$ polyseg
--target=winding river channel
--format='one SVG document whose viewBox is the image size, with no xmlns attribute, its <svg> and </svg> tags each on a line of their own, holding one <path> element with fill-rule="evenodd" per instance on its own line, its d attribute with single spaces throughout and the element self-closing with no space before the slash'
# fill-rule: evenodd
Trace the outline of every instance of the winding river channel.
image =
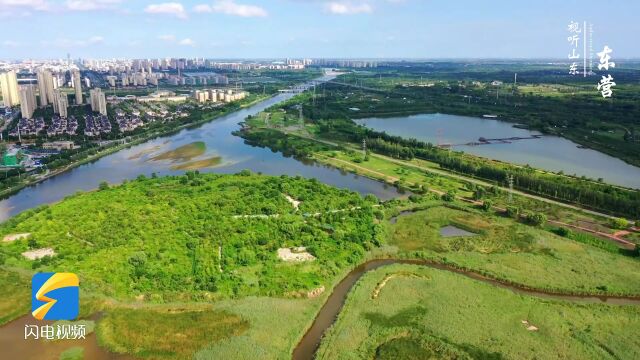
<svg viewBox="0 0 640 360">
<path fill-rule="evenodd" d="M 54 202 L 78 191 L 85 191 L 97 188 L 100 182 L 105 181 L 113 184 L 145 174 L 171 175 L 183 173 L 184 169 L 175 157 L 163 156 L 177 149 L 191 146 L 198 149 L 199 153 L 190 155 L 189 161 L 205 161 L 216 158 L 215 166 L 199 171 L 221 173 L 234 173 L 244 169 L 275 175 L 287 174 L 313 178 L 327 184 L 356 191 L 362 194 L 373 194 L 384 200 L 399 196 L 396 189 L 379 182 L 313 163 L 303 163 L 266 149 L 247 145 L 241 138 L 230 135 L 248 115 L 254 115 L 271 106 L 291 98 L 295 94 L 282 94 L 233 113 L 229 114 L 196 128 L 183 130 L 173 135 L 160 137 L 104 157 L 94 162 L 80 166 L 38 184 L 26 188 L 0 202 L 0 221 L 37 206 Z M 357 267 L 338 283 L 321 309 L 313 323 L 295 349 L 293 359 L 312 359 L 324 333 L 332 325 L 343 306 L 350 289 L 366 272 L 384 266 L 397 263 L 424 266 L 455 272 L 498 287 L 509 289 L 520 294 L 560 300 L 613 304 L 640 305 L 640 299 L 610 296 L 600 297 L 568 295 L 537 291 L 487 278 L 478 274 L 420 260 L 400 260 L 386 259 L 370 261 Z M 73 342 L 61 342 L 23 341 L 23 326 L 32 322 L 31 317 L 27 315 L 0 327 L 0 349 L 6 358 L 37 359 L 57 359 L 60 352 L 73 346 L 82 346 L 85 350 L 85 357 L 93 359 L 123 359 L 128 357 L 115 355 L 98 346 L 95 334 L 89 335 L 85 341 Z M 323 77 L 320 81 L 332 79 L 330 75 Z"/>
<path fill-rule="evenodd" d="M 380 182 L 341 171 L 334 168 L 314 163 L 304 163 L 263 148 L 247 145 L 242 138 L 230 134 L 241 127 L 237 125 L 250 115 L 254 115 L 269 107 L 287 100 L 296 95 L 292 93 L 283 93 L 254 105 L 218 118 L 197 128 L 186 129 L 172 135 L 155 138 L 146 142 L 101 158 L 93 162 L 75 168 L 37 184 L 26 188 L 0 202 L 0 222 L 21 212 L 40 205 L 56 202 L 78 191 L 85 191 L 96 189 L 101 181 L 106 181 L 112 184 L 118 184 L 127 179 L 133 179 L 142 174 L 149 176 L 153 173 L 160 175 L 174 175 L 184 173 L 176 159 L 157 160 L 158 156 L 189 144 L 204 144 L 204 152 L 190 161 L 204 161 L 215 158 L 219 161 L 214 167 L 200 169 L 200 172 L 235 173 L 245 169 L 272 175 L 298 175 L 308 178 L 315 178 L 324 183 L 364 194 L 373 194 L 384 200 L 399 196 L 397 189 Z M 335 76 L 327 75 L 317 80 L 322 81 L 329 80 Z"/>
<path fill-rule="evenodd" d="M 460 269 L 450 266 L 423 260 L 395 259 L 380 259 L 369 261 L 358 266 L 337 284 L 320 310 L 312 324 L 294 350 L 293 355 L 293 360 L 308 360 L 313 359 L 324 334 L 333 324 L 344 305 L 349 292 L 358 280 L 369 271 L 393 264 L 408 264 L 429 267 L 455 273 L 501 288 L 510 290 L 518 294 L 548 299 L 569 301 L 574 302 L 601 303 L 613 305 L 640 305 L 640 297 L 611 296 L 573 295 L 530 289 L 524 286 L 493 279 L 474 272 Z"/>
</svg>

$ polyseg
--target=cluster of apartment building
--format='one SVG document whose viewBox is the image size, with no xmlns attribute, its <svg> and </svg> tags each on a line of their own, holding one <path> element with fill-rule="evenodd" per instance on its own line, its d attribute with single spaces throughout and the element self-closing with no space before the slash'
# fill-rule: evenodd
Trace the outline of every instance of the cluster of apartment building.
<svg viewBox="0 0 640 360">
<path fill-rule="evenodd" d="M 108 115 L 107 114 L 107 108 L 106 104 L 107 104 L 105 95 L 100 88 L 95 88 L 90 91 L 90 102 L 92 111 L 99 113 L 104 116 Z"/>
<path fill-rule="evenodd" d="M 243 91 L 239 91 L 228 89 L 227 90 L 221 89 L 204 89 L 202 90 L 195 90 L 193 93 L 193 98 L 198 102 L 202 103 L 210 101 L 213 102 L 225 102 L 227 103 L 243 99 L 249 94 Z"/>
<path fill-rule="evenodd" d="M 378 67 L 379 64 L 378 61 L 368 60 L 341 59 L 340 59 L 314 59 L 313 64 L 318 66 L 337 67 L 360 68 L 373 68 Z"/>
<path fill-rule="evenodd" d="M 44 68 L 40 68 L 36 70 L 37 87 L 31 84 L 18 86 L 17 77 L 15 71 L 10 71 L 0 74 L 0 91 L 2 92 L 4 105 L 8 107 L 20 105 L 22 117 L 28 119 L 32 118 L 37 107 L 45 107 L 52 105 L 54 113 L 65 119 L 68 115 L 69 100 L 67 95 L 58 88 L 63 82 L 57 74 L 53 74 L 50 70 Z M 79 71 L 76 70 L 72 72 L 71 80 L 75 91 L 75 104 L 82 104 L 82 84 Z M 36 101 L 36 91 L 37 89 L 39 102 Z"/>
<path fill-rule="evenodd" d="M 157 91 L 147 96 L 142 96 L 135 98 L 138 102 L 162 102 L 166 101 L 171 102 L 182 102 L 187 100 L 187 95 L 176 95 L 174 92 L 162 90 L 161 91 Z"/>
<path fill-rule="evenodd" d="M 313 60 L 304 58 L 302 59 L 277 59 L 257 61 L 248 61 L 244 60 L 232 61 L 221 61 L 213 59 L 197 58 L 166 58 L 144 59 L 87 59 L 82 61 L 83 66 L 89 69 L 99 71 L 108 71 L 112 73 L 131 71 L 137 72 L 143 69 L 149 72 L 153 69 L 159 71 L 201 69 L 205 68 L 214 69 L 247 70 L 263 68 L 268 68 L 272 66 L 289 69 L 296 68 L 302 68 L 315 62 Z"/>
<path fill-rule="evenodd" d="M 105 77 L 110 87 L 136 87 L 141 86 L 145 87 L 150 85 L 157 86 L 159 79 L 163 78 L 165 74 L 159 73 L 153 73 L 151 69 L 149 69 L 146 72 L 144 68 L 139 72 L 129 72 L 131 71 L 123 72 L 118 75 L 113 75 L 111 74 Z"/>
<path fill-rule="evenodd" d="M 179 75 L 168 75 L 167 77 L 169 84 L 174 85 L 229 85 L 229 80 L 227 76 L 216 74 L 208 74 L 206 75 L 181 76 Z"/>
<path fill-rule="evenodd" d="M 84 115 L 85 124 L 85 128 L 84 132 L 85 136 L 92 137 L 110 133 L 112 129 L 111 123 L 106 115 L 96 115 L 98 116 L 90 115 Z"/>
</svg>

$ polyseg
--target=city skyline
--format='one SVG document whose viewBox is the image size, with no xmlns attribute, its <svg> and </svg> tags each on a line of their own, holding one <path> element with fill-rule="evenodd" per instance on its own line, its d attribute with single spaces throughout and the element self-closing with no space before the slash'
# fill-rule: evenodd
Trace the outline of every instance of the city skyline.
<svg viewBox="0 0 640 360">
<path fill-rule="evenodd" d="M 547 0 L 529 4 L 500 1 L 485 2 L 463 1 L 445 3 L 411 0 L 280 0 L 258 1 L 251 0 L 177 1 L 148 0 L 131 2 L 116 0 L 0 0 L 0 15 L 5 27 L 29 30 L 6 32 L 0 39 L 0 59 L 25 59 L 65 58 L 68 52 L 75 58 L 154 57 L 263 58 L 302 57 L 359 58 L 565 58 L 567 53 L 566 26 L 571 21 L 587 21 L 594 26 L 593 46 L 595 50 L 606 44 L 613 48 L 618 58 L 640 58 L 634 39 L 640 28 L 633 16 L 640 10 L 640 4 L 614 0 L 604 7 L 595 1 L 568 1 L 561 4 Z"/>
</svg>

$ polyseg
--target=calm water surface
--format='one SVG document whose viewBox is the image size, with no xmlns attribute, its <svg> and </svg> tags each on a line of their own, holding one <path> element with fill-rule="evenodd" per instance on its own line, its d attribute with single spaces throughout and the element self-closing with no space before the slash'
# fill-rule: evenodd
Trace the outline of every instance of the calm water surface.
<svg viewBox="0 0 640 360">
<path fill-rule="evenodd" d="M 243 139 L 232 135 L 231 132 L 239 129 L 238 123 L 242 121 L 249 115 L 255 114 L 275 104 L 291 98 L 294 94 L 282 94 L 247 108 L 222 117 L 195 129 L 184 130 L 172 136 L 161 137 L 102 158 L 92 163 L 81 166 L 25 189 L 0 202 L 0 222 L 18 213 L 42 204 L 52 203 L 78 191 L 85 191 L 97 188 L 100 182 L 106 181 L 112 184 L 120 183 L 126 179 L 133 179 L 142 174 L 149 176 L 154 172 L 160 175 L 171 175 L 180 174 L 185 171 L 170 169 L 177 164 L 167 161 L 151 161 L 153 156 L 200 140 L 206 144 L 206 153 L 194 160 L 218 156 L 222 157 L 222 164 L 213 168 L 201 169 L 200 172 L 233 173 L 246 169 L 271 175 L 300 175 L 307 178 L 315 178 L 324 183 L 342 188 L 346 188 L 364 194 L 373 194 L 384 200 L 398 196 L 396 189 L 376 181 L 317 164 L 305 164 L 292 158 L 286 158 L 267 149 L 246 145 Z"/>
<path fill-rule="evenodd" d="M 480 137 L 491 138 L 528 137 L 540 133 L 523 129 L 514 128 L 511 123 L 490 119 L 442 114 L 422 114 L 407 117 L 385 118 L 372 118 L 356 120 L 359 124 L 394 135 L 426 141 L 436 144 L 454 144 L 453 149 L 493 159 L 524 165 L 528 164 L 533 167 L 557 172 L 562 170 L 567 174 L 575 174 L 595 179 L 602 178 L 607 182 L 618 185 L 640 189 L 640 168 L 628 164 L 618 159 L 591 149 L 582 149 L 575 143 L 563 138 L 554 136 L 544 136 L 539 139 L 520 140 L 507 143 L 473 146 L 455 144 L 466 144 L 470 142 L 477 142 Z"/>
</svg>

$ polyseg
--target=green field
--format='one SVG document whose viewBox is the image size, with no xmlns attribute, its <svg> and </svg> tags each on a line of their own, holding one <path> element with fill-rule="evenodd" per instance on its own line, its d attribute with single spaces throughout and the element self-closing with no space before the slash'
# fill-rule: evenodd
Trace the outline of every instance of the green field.
<svg viewBox="0 0 640 360">
<path fill-rule="evenodd" d="M 116 352 L 132 354 L 144 358 L 182 358 L 197 352 L 204 354 L 230 354 L 239 350 L 236 344 L 254 344 L 243 350 L 273 358 L 287 358 L 302 330 L 311 321 L 325 294 L 307 295 L 311 291 L 330 287 L 344 272 L 363 261 L 368 250 L 377 247 L 379 227 L 374 221 L 376 198 L 330 187 L 316 181 L 301 178 L 260 176 L 244 171 L 234 175 L 200 174 L 196 172 L 165 178 L 140 178 L 112 188 L 103 183 L 98 191 L 73 195 L 59 203 L 27 211 L 0 225 L 0 238 L 13 234 L 31 234 L 26 237 L 0 244 L 0 284 L 10 292 L 0 303 L 3 324 L 27 312 L 31 272 L 60 271 L 77 273 L 81 280 L 82 316 L 104 310 L 105 315 L 98 323 L 97 333 L 102 344 Z M 278 257 L 278 249 L 304 246 L 314 261 L 285 261 Z M 55 254 L 31 261 L 24 254 L 51 249 Z M 273 325 L 278 323 L 279 341 L 270 340 Z M 177 339 L 174 334 L 183 334 L 189 341 Z M 298 200 L 297 209 L 291 202 Z"/>
<path fill-rule="evenodd" d="M 640 294 L 640 275 L 637 271 L 640 260 L 560 237 L 550 232 L 494 215 L 456 210 L 440 206 L 436 206 L 426 210 L 399 217 L 396 223 L 390 225 L 390 244 L 397 247 L 402 256 L 427 258 L 474 270 L 493 277 L 536 288 L 575 293 Z M 478 234 L 478 236 L 445 238 L 440 235 L 440 229 L 448 224 Z"/>
<path fill-rule="evenodd" d="M 254 176 L 245 173 L 234 176 L 205 175 L 190 172 L 182 176 L 155 179 L 141 178 L 118 187 L 73 196 L 60 203 L 28 211 L 2 224 L 0 234 L 30 233 L 29 238 L 2 244 L 0 250 L 6 266 L 42 271 L 47 270 L 75 271 L 81 275 L 84 290 L 121 299 L 145 298 L 165 301 L 258 295 L 278 295 L 316 288 L 343 268 L 356 263 L 375 240 L 371 205 L 378 203 L 376 198 L 362 199 L 358 194 L 329 187 L 314 180 L 305 180 L 301 178 Z M 305 246 L 319 261 L 303 263 L 286 263 L 277 258 L 277 248 Z M 50 248 L 56 255 L 30 261 L 21 253 Z M 302 202 L 297 210 L 286 200 L 287 195 Z M 332 210 L 349 210 L 338 215 Z"/>
<path fill-rule="evenodd" d="M 205 345 L 243 334 L 250 327 L 249 322 L 234 314 L 220 311 L 186 311 L 175 313 L 170 313 L 153 310 L 133 309 L 117 309 L 109 312 L 101 321 L 99 327 L 99 334 L 100 342 L 113 352 L 131 354 L 139 357 L 152 359 L 171 358 L 187 358 Z"/>
<path fill-rule="evenodd" d="M 381 268 L 365 275 L 352 291 L 337 321 L 323 340 L 318 355 L 319 359 L 571 359 L 636 359 L 640 354 L 640 339 L 635 335 L 640 329 L 640 311 L 637 307 L 590 304 L 578 304 L 527 297 L 449 272 L 414 265 L 394 265 Z M 377 297 L 372 296 L 374 290 L 389 274 L 401 274 L 385 282 Z"/>
<path fill-rule="evenodd" d="M 30 284 L 31 282 L 29 271 L 18 269 L 0 268 L 0 287 L 7 293 L 0 298 L 0 326 L 28 312 L 30 308 L 30 302 L 24 300 L 30 298 L 31 288 Z"/>
<path fill-rule="evenodd" d="M 639 110 L 638 101 L 637 69 L 631 68 L 619 71 L 614 76 L 620 80 L 613 99 L 603 99 L 595 89 L 596 77 L 577 78 L 558 72 L 561 68 L 556 65 L 538 64 L 477 64 L 453 63 L 416 63 L 399 65 L 368 71 L 353 71 L 338 77 L 339 86 L 328 86 L 321 92 L 330 94 L 317 99 L 318 107 L 310 110 L 313 119 L 399 116 L 423 113 L 442 113 L 473 116 L 496 113 L 503 120 L 528 126 L 546 133 L 562 136 L 578 143 L 622 159 L 630 164 L 639 165 L 640 129 L 636 119 Z M 515 72 L 518 76 L 517 87 L 513 84 Z"/>
<path fill-rule="evenodd" d="M 0 302 L 3 324 L 27 312 L 30 274 L 37 271 L 71 271 L 81 278 L 81 317 L 102 313 L 95 327 L 100 345 L 109 350 L 145 359 L 196 358 L 254 358 L 287 359 L 336 283 L 353 267 L 377 255 L 428 259 L 474 270 L 495 278 L 531 287 L 570 293 L 607 294 L 640 294 L 638 259 L 557 235 L 542 227 L 535 227 L 457 202 L 443 202 L 436 194 L 414 195 L 408 200 L 393 200 L 379 206 L 377 199 L 297 177 L 256 175 L 246 171 L 231 176 L 190 172 L 180 176 L 140 178 L 114 187 L 104 184 L 97 191 L 75 194 L 56 204 L 29 210 L 0 225 L 0 236 L 30 234 L 0 244 L 0 284 L 11 293 Z M 593 356 L 603 344 L 619 358 L 630 358 L 630 350 L 620 351 L 621 344 L 602 338 L 604 332 L 614 334 L 637 325 L 637 311 L 604 307 L 560 305 L 525 298 L 453 275 L 401 266 L 402 271 L 379 286 L 375 300 L 384 306 L 365 314 L 366 305 L 354 310 L 349 303 L 338 325 L 351 316 L 364 316 L 370 334 L 365 336 L 360 323 L 348 345 L 341 334 L 324 358 L 349 357 L 410 358 L 426 353 L 443 358 L 494 357 L 516 358 L 547 338 L 539 337 L 514 350 L 506 350 L 518 341 L 498 332 L 490 341 L 474 333 L 485 334 L 492 302 L 503 301 L 506 293 L 514 300 L 507 305 L 512 317 L 498 319 L 505 334 L 523 328 L 513 314 L 529 313 L 525 319 L 541 329 L 535 336 L 565 336 L 566 341 L 554 340 L 554 350 L 561 345 L 566 353 Z M 456 324 L 473 311 L 472 321 L 481 325 L 454 336 L 444 330 L 425 325 L 431 304 L 415 297 L 432 291 L 421 287 L 439 283 L 437 292 L 461 281 L 461 285 L 436 304 L 433 317 L 455 312 L 451 324 Z M 408 182 L 417 181 L 419 173 L 378 160 L 371 161 L 375 169 Z M 316 260 L 304 262 L 286 262 L 277 257 L 278 249 L 303 246 Z M 442 238 L 440 229 L 451 224 L 478 236 Z M 389 288 L 396 294 L 402 294 L 396 283 L 412 282 L 410 294 L 398 295 L 402 301 L 388 305 Z M 579 328 L 580 345 L 565 334 L 547 333 L 553 325 L 566 332 L 571 323 Z M 486 298 L 486 307 L 465 303 L 452 308 L 464 287 L 467 302 Z M 31 261 L 23 254 L 50 248 L 55 254 Z M 194 142 L 171 155 L 180 158 L 202 149 Z M 336 153 L 332 159 L 355 162 L 356 153 Z M 367 278 L 355 287 L 354 298 L 374 281 Z M 592 332 L 582 329 L 590 321 L 607 325 Z M 400 209 L 420 209 L 389 221 Z M 454 189 L 461 184 L 446 181 L 442 183 Z M 471 196 L 473 192 L 458 189 L 460 194 Z M 624 327 L 616 322 L 627 315 Z M 325 287 L 317 296 L 308 293 Z M 393 329 L 382 331 L 390 320 Z M 76 349 L 63 356 L 77 356 Z M 557 320 L 559 311 L 568 315 Z"/>
</svg>

